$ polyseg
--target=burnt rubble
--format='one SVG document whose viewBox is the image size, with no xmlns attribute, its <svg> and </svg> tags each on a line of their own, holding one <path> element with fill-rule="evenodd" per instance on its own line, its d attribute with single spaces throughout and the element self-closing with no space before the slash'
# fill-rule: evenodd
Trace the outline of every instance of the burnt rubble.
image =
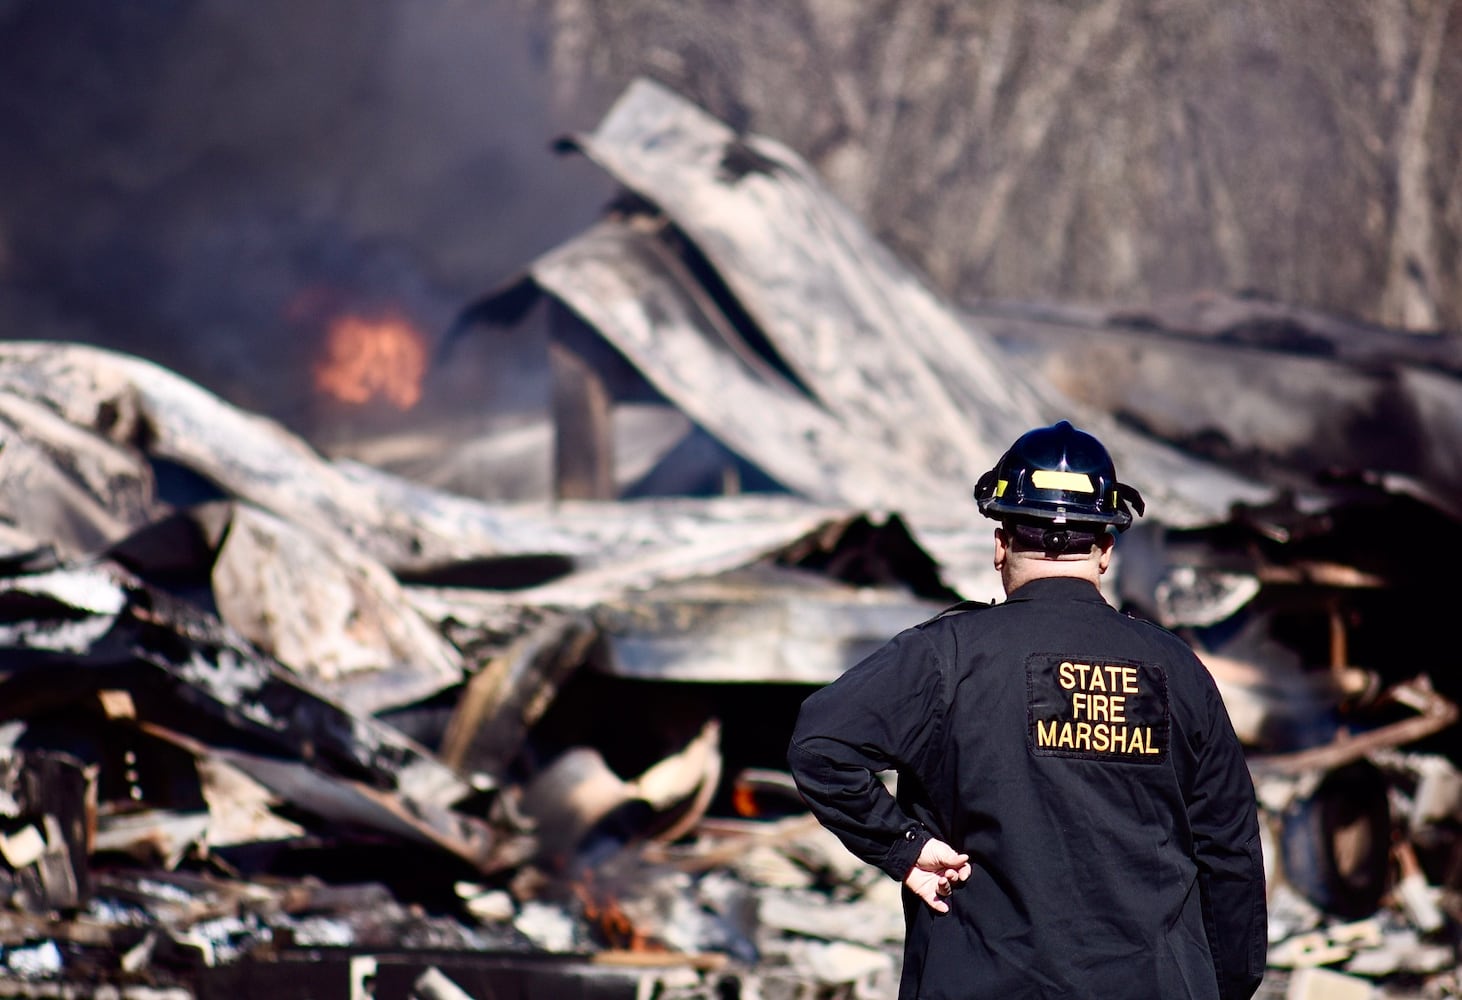
<svg viewBox="0 0 1462 1000">
<path fill-rule="evenodd" d="M 1246 747 L 1262 805 L 1271 905 L 1269 997 L 1456 996 L 1462 901 L 1462 795 L 1449 607 L 1424 569 L 1459 546 L 1445 401 L 1457 398 L 1450 367 L 1377 334 L 1288 312 L 1286 322 L 1349 348 L 1303 360 L 1253 334 L 1226 342 L 1189 319 L 1001 310 L 971 319 L 946 308 L 865 233 L 787 149 L 726 127 L 642 80 L 595 133 L 566 140 L 628 189 L 599 227 L 532 263 L 518 280 L 466 311 L 454 339 L 536 297 L 552 308 L 551 496 L 480 499 L 437 485 L 417 453 L 411 478 L 361 452 L 333 456 L 148 361 L 78 344 L 4 341 L 0 353 L 0 992 L 35 997 L 585 998 L 589 1000 L 882 1000 L 895 996 L 902 930 L 897 885 L 854 858 L 806 814 L 782 762 L 799 701 L 894 633 L 960 599 L 995 600 L 985 535 L 958 500 L 1017 431 L 1064 414 L 1100 431 L 1156 513 L 1122 537 L 1108 598 L 1184 634 L 1215 675 Z M 1424 450 L 1367 446 L 1354 462 L 1325 434 L 1301 457 L 1276 430 L 1191 412 L 1182 417 L 1089 393 L 1046 350 L 1078 333 L 1094 356 L 1109 331 L 1116 342 L 1158 336 L 1133 376 L 1160 379 L 1201 345 L 1209 376 L 1237 396 L 1267 349 L 1313 387 L 1356 378 L 1394 410 L 1410 399 Z M 1348 422 L 1362 420 L 1358 395 L 1313 392 L 1299 427 L 1322 428 L 1342 394 Z M 1224 300 L 1224 330 L 1271 328 L 1276 307 Z M 616 434 L 626 418 L 656 426 L 656 453 L 629 455 Z M 445 466 L 470 443 L 435 440 Z M 1412 377 L 1387 380 L 1389 358 Z"/>
</svg>

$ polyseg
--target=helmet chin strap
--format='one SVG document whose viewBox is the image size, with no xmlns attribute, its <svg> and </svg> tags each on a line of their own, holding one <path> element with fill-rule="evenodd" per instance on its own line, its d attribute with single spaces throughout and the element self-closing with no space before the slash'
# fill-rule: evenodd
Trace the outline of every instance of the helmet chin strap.
<svg viewBox="0 0 1462 1000">
<path fill-rule="evenodd" d="M 1073 553 L 1088 553 L 1096 543 L 1098 535 L 1103 532 L 1068 526 L 1048 526 L 1018 521 L 1009 521 L 1004 524 L 1016 549 L 1041 550 L 1048 558 Z"/>
</svg>

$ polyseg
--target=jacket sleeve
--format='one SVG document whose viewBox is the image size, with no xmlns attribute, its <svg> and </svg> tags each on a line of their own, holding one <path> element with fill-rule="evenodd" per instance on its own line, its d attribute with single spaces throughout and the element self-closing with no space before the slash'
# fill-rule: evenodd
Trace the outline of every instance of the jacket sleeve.
<svg viewBox="0 0 1462 1000">
<path fill-rule="evenodd" d="M 906 631 L 803 701 L 788 749 L 788 766 L 810 811 L 855 855 L 902 882 L 932 833 L 902 809 L 877 774 L 891 769 L 918 774 L 925 767 L 945 718 L 942 675 L 929 639 L 916 630 Z"/>
<path fill-rule="evenodd" d="M 1258 991 L 1267 961 L 1267 915 L 1266 888 L 1255 792 L 1244 754 L 1216 686 L 1200 663 L 1199 668 L 1209 688 L 1207 738 L 1199 753 L 1196 775 L 1189 796 L 1189 814 L 1207 932 L 1216 968 L 1221 996 L 1226 1000 L 1248 1000 Z"/>
</svg>

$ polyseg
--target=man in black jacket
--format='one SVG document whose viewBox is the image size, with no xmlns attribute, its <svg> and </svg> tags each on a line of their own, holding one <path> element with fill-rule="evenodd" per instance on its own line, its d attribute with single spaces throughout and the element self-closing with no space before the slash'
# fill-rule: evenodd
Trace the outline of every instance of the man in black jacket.
<svg viewBox="0 0 1462 1000">
<path fill-rule="evenodd" d="M 810 697 L 802 705 L 788 751 L 789 766 L 810 809 L 853 853 L 903 883 L 906 930 L 900 999 L 1247 1000 L 1258 990 L 1267 959 L 1266 893 L 1255 795 L 1245 758 L 1212 677 L 1186 643 L 1157 625 L 1122 614 L 1107 603 L 1099 589 L 1116 537 L 1144 507 L 1138 491 L 1118 482 L 1108 453 L 1097 439 L 1064 421 L 1023 434 L 975 488 L 978 509 L 997 522 L 994 560 L 1007 597 L 998 605 L 964 604 L 903 632 Z M 896 794 L 889 793 L 878 772 L 896 774 Z"/>
</svg>

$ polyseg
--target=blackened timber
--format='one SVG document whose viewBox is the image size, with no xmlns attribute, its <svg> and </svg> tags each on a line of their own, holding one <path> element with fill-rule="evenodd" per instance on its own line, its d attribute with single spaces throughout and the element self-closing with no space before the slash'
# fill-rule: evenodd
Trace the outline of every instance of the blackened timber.
<svg viewBox="0 0 1462 1000">
<path fill-rule="evenodd" d="M 1368 754 L 1418 741 L 1447 729 L 1457 722 L 1459 714 L 1458 706 L 1435 690 L 1428 675 L 1421 674 L 1411 680 L 1396 685 L 1382 694 L 1386 700 L 1414 709 L 1417 715 L 1359 733 L 1348 734 L 1328 744 L 1282 754 L 1252 755 L 1248 762 L 1257 777 L 1269 775 L 1297 775 L 1334 770 L 1366 758 Z"/>
<path fill-rule="evenodd" d="M 460 770 L 475 770 L 501 776 L 521 747 L 523 739 L 551 702 L 561 681 L 583 662 L 588 647 L 598 635 L 588 615 L 546 611 L 529 631 L 492 659 L 467 684 L 451 718 L 442 741 L 441 760 Z"/>
<path fill-rule="evenodd" d="M 149 587 L 116 565 L 97 563 L 86 567 L 0 580 L 0 647 L 9 673 L 0 681 L 6 715 L 28 707 L 91 696 L 96 691 L 131 684 L 142 715 L 209 742 L 228 739 L 248 749 L 286 755 L 382 789 L 399 790 L 423 801 L 449 805 L 475 792 L 468 782 L 390 726 L 369 717 L 354 715 L 319 695 L 273 659 L 247 645 L 218 621 Z"/>
<path fill-rule="evenodd" d="M 8 750 L 0 754 L 0 793 L 4 799 L 5 832 L 0 835 L 0 852 L 12 880 L 10 903 L 34 915 L 73 910 L 82 904 L 90 893 L 89 853 L 95 829 L 96 771 L 78 759 L 56 752 Z"/>
<path fill-rule="evenodd" d="M 609 349 L 601 339 L 588 335 L 581 323 L 555 302 L 548 351 L 552 380 L 552 406 L 554 418 L 554 495 L 560 499 L 608 500 L 614 498 L 613 428 L 611 418 L 611 394 L 600 359 Z"/>
<path fill-rule="evenodd" d="M 267 996 L 275 1000 L 355 1000 L 358 996 L 409 997 L 427 969 L 436 969 L 470 996 L 501 1000 L 628 1000 L 660 994 L 659 977 L 655 969 L 623 968 L 596 964 L 587 956 L 542 953 L 500 954 L 473 952 L 445 953 L 421 950 L 367 951 L 351 948 L 288 949 L 267 960 L 251 960 L 199 970 L 196 981 L 196 1000 L 232 1000 L 245 996 Z M 368 983 L 360 981 L 369 968 Z M 673 957 L 665 964 L 673 968 Z"/>
<path fill-rule="evenodd" d="M 219 758 L 236 767 L 298 809 L 307 811 L 337 825 L 342 834 L 357 830 L 381 832 L 400 840 L 429 846 L 455 856 L 485 875 L 496 873 L 523 863 L 535 850 L 537 841 L 526 833 L 514 834 L 503 824 L 495 824 L 443 806 L 411 800 L 399 794 L 321 772 L 299 762 L 242 753 L 214 750 Z"/>
</svg>

